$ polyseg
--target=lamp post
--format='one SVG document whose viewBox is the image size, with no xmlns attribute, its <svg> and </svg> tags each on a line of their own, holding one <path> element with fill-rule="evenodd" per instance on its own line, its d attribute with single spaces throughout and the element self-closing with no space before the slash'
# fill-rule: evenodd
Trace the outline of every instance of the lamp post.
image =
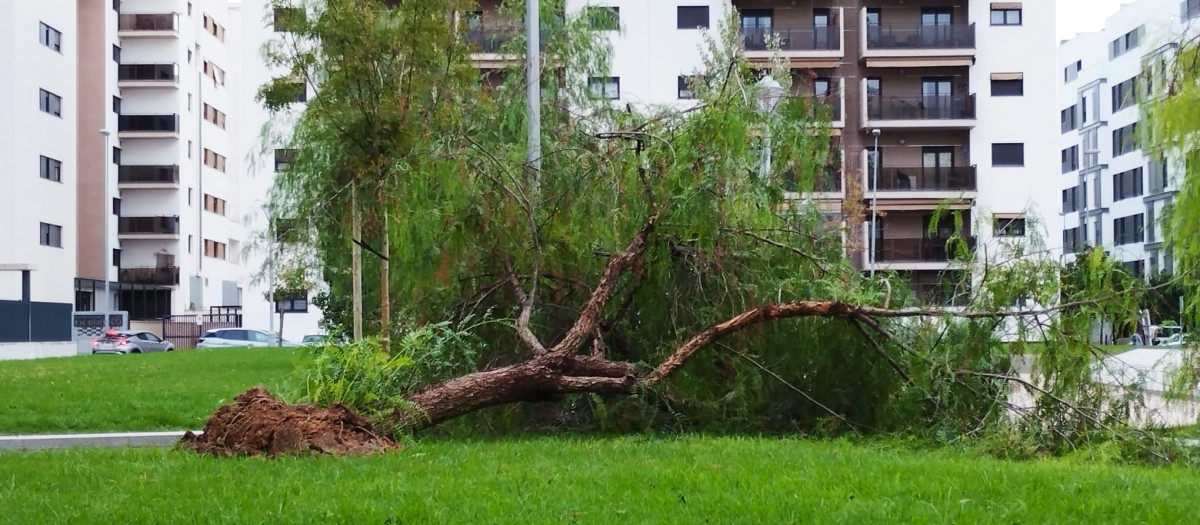
<svg viewBox="0 0 1200 525">
<path fill-rule="evenodd" d="M 112 162 L 110 156 L 112 152 L 110 145 L 110 132 L 106 129 L 102 129 L 98 132 L 104 137 L 105 151 L 104 174 L 103 178 L 104 208 L 103 230 L 104 248 L 103 278 L 104 284 L 104 315 L 106 328 L 111 328 L 110 313 L 112 309 L 109 274 L 112 263 L 112 252 L 110 246 L 109 223 L 111 216 L 110 207 L 112 203 L 109 193 L 110 166 Z"/>
<path fill-rule="evenodd" d="M 778 105 L 784 94 L 784 89 L 775 79 L 768 74 L 763 77 L 757 84 L 759 88 L 758 98 L 759 106 L 767 114 L 768 119 L 774 115 Z M 764 149 L 760 175 L 764 182 L 770 178 L 771 161 L 771 129 L 768 121 L 764 138 Z"/>
<path fill-rule="evenodd" d="M 541 99 L 540 76 L 540 8 L 538 0 L 527 0 L 526 22 L 527 100 L 528 109 L 527 122 L 527 162 L 536 182 L 540 176 L 540 137 L 541 133 L 540 124 L 540 103 Z"/>
<path fill-rule="evenodd" d="M 874 145 L 872 159 L 872 185 L 871 222 L 871 231 L 869 235 L 870 242 L 869 267 L 870 276 L 874 278 L 876 264 L 877 236 L 878 232 L 877 227 L 877 200 L 880 152 L 879 151 L 879 142 L 880 130 L 877 128 L 872 130 L 872 134 L 874 138 Z"/>
<path fill-rule="evenodd" d="M 267 266 L 268 278 L 268 300 L 269 310 L 268 315 L 270 332 L 274 335 L 276 307 L 275 258 L 275 248 L 276 238 L 273 229 L 268 207 L 265 204 L 261 209 L 267 222 L 268 256 Z M 282 339 L 282 333 L 279 337 Z"/>
</svg>

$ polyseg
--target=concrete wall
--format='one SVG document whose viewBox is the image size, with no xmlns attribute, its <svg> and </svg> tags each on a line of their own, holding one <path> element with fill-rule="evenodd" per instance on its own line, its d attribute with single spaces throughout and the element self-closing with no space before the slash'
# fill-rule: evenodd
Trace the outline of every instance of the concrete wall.
<svg viewBox="0 0 1200 525">
<path fill-rule="evenodd" d="M 58 357 L 66 357 L 78 355 L 77 347 L 74 341 L 68 342 L 42 343 L 0 343 L 0 360 L 19 360 Z"/>
</svg>

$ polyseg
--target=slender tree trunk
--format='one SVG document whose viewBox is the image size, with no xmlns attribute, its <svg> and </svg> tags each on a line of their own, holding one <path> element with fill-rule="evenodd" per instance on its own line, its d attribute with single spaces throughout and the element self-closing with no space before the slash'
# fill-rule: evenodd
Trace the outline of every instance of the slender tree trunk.
<svg viewBox="0 0 1200 525">
<path fill-rule="evenodd" d="M 381 251 L 383 255 L 380 274 L 381 284 L 380 315 L 380 344 L 384 353 L 390 353 L 390 237 L 387 212 L 385 208 L 383 216 L 382 229 L 382 244 Z"/>
<path fill-rule="evenodd" d="M 277 340 L 278 347 L 282 348 L 283 344 L 284 322 L 285 317 L 285 313 L 283 308 L 279 308 L 279 321 L 278 342 Z"/>
<path fill-rule="evenodd" d="M 362 223 L 361 211 L 358 204 L 357 183 L 351 185 L 352 196 L 351 209 L 352 215 L 352 283 L 353 319 L 352 336 L 355 341 L 361 341 L 363 336 L 363 293 L 362 270 L 362 255 L 359 243 L 361 241 Z"/>
</svg>

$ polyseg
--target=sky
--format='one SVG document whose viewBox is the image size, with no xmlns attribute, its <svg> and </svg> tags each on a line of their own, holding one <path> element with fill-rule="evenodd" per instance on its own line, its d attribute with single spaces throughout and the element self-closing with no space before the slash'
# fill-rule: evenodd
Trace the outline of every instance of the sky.
<svg viewBox="0 0 1200 525">
<path fill-rule="evenodd" d="M 1128 3 L 1128 0 L 1057 0 L 1057 41 L 1071 38 L 1078 33 L 1097 30 L 1102 27 L 1106 18 L 1117 12 L 1121 3 Z M 1033 0 L 1037 1 L 1048 1 L 1046 0 Z"/>
</svg>

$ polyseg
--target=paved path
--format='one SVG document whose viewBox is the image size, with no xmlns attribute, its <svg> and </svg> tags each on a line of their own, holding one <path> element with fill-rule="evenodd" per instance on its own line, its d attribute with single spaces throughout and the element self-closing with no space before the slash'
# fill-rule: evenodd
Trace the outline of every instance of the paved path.
<svg viewBox="0 0 1200 525">
<path fill-rule="evenodd" d="M 92 434 L 23 435 L 13 436 L 0 436 L 0 451 L 22 451 L 85 447 L 91 448 L 102 447 L 172 447 L 184 435 L 184 431 L 165 432 L 98 433 Z M 203 432 L 194 431 L 197 435 Z"/>
</svg>

